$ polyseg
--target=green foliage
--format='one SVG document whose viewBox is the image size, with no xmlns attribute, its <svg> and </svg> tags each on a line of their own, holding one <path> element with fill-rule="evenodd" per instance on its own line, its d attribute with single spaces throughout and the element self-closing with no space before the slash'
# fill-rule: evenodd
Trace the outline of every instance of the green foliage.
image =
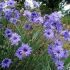
<svg viewBox="0 0 70 70">
<path fill-rule="evenodd" d="M 44 8 L 40 8 L 42 9 L 40 10 L 45 9 L 46 8 L 49 12 L 50 13 L 54 11 L 60 10 L 59 9 L 59 3 L 63 0 L 36 0 L 42 2 L 42 5 L 46 4 L 45 5 L 45 8 L 43 7 Z M 46 13 L 48 13 L 47 11 Z"/>
</svg>

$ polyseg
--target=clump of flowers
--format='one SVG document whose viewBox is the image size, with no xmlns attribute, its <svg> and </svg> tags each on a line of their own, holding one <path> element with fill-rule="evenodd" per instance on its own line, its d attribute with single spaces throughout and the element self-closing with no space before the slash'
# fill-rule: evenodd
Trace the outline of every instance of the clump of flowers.
<svg viewBox="0 0 70 70">
<path fill-rule="evenodd" d="M 8 57 L 12 57 L 13 55 L 13 60 L 4 57 L 5 59 L 1 58 L 4 60 L 0 64 L 2 68 L 9 68 L 11 64 L 11 63 L 15 62 L 16 63 L 18 57 L 20 64 L 19 62 L 17 65 L 19 66 L 24 59 L 25 61 L 25 58 L 30 56 L 32 52 L 32 54 L 31 59 L 28 59 L 28 61 L 31 60 L 35 62 L 35 60 L 38 60 L 37 61 L 41 59 L 37 59 L 36 54 L 37 55 L 39 56 L 37 57 L 41 57 L 40 53 L 41 54 L 43 55 L 42 53 L 44 46 L 45 43 L 45 47 L 46 46 L 46 42 L 45 42 L 41 40 L 38 40 L 40 37 L 44 39 L 46 40 L 44 41 L 48 41 L 47 43 L 48 45 L 48 48 L 46 48 L 48 52 L 48 53 L 53 61 L 55 65 L 57 68 L 57 70 L 63 70 L 64 68 L 64 61 L 69 55 L 69 51 L 67 50 L 63 47 L 66 42 L 70 43 L 70 30 L 64 28 L 61 21 L 62 15 L 57 12 L 53 12 L 53 13 L 49 15 L 47 14 L 43 16 L 42 16 L 40 12 L 35 11 L 31 10 L 28 8 L 29 6 L 28 2 L 24 2 L 26 3 L 24 4 L 26 8 L 22 13 L 17 9 L 16 8 L 17 2 L 13 0 L 8 0 L 0 2 L 0 22 L 3 18 L 6 19 L 7 23 L 3 29 L 2 30 L 2 26 L 5 24 L 2 25 L 1 21 L 0 24 L 0 34 L 4 35 L 5 39 L 4 42 L 7 42 L 5 43 L 6 47 L 1 47 L 2 51 L 3 49 L 2 53 L 5 52 L 5 53 L 1 55 L 7 55 L 7 53 L 11 55 L 11 56 Z M 40 4 L 38 2 L 34 1 L 33 2 L 33 3 L 35 7 L 39 8 Z M 41 26 L 40 30 L 37 29 L 38 26 L 37 25 L 40 25 Z M 34 30 L 34 29 L 35 24 L 37 27 L 35 29 L 37 30 Z M 12 49 L 15 51 L 10 52 L 10 48 L 12 51 Z M 8 23 L 12 23 L 13 24 L 8 24 Z M 51 43 L 49 45 L 48 43 L 48 42 Z M 41 41 L 44 43 L 40 43 Z M 26 65 L 28 63 L 27 61 Z M 25 64 L 24 68 L 26 66 Z M 9 51 L 10 53 L 7 52 Z M 4 22 L 3 20 L 2 22 Z M 41 29 L 42 27 L 42 31 Z M 35 58 L 36 57 L 36 59 L 33 58 Z M 10 54 L 11 53 L 13 54 Z M 17 66 L 16 67 L 17 69 Z"/>
</svg>

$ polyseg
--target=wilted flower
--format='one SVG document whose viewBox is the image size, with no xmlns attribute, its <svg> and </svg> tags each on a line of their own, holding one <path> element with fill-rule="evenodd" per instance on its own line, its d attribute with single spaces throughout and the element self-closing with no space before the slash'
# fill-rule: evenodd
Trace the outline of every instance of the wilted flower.
<svg viewBox="0 0 70 70">
<path fill-rule="evenodd" d="M 21 47 L 19 47 L 15 54 L 15 56 L 16 56 L 21 60 L 25 57 L 30 55 L 32 51 L 32 48 L 27 44 L 22 44 Z"/>
<path fill-rule="evenodd" d="M 3 59 L 3 60 L 1 64 L 2 67 L 5 68 L 9 68 L 10 64 L 12 63 L 11 59 L 7 58 Z"/>
</svg>

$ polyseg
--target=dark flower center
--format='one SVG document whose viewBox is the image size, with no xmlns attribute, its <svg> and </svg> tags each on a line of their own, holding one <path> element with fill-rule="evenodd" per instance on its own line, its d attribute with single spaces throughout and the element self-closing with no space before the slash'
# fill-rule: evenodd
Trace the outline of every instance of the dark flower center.
<svg viewBox="0 0 70 70">
<path fill-rule="evenodd" d="M 7 59 L 5 60 L 4 61 L 5 64 L 8 63 L 9 60 Z"/>
<path fill-rule="evenodd" d="M 60 52 L 61 51 L 57 51 L 58 55 Z"/>
<path fill-rule="evenodd" d="M 16 37 L 12 38 L 15 40 L 18 38 Z"/>
<path fill-rule="evenodd" d="M 23 49 L 25 53 L 27 50 L 26 48 Z"/>
<path fill-rule="evenodd" d="M 47 32 L 48 35 L 50 35 L 50 32 Z"/>
<path fill-rule="evenodd" d="M 10 31 L 7 31 L 7 33 L 10 33 Z"/>
</svg>

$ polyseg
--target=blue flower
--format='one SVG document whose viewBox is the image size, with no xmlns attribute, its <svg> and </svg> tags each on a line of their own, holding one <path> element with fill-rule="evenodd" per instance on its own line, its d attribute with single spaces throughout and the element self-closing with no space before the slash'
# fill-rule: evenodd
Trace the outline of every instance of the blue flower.
<svg viewBox="0 0 70 70">
<path fill-rule="evenodd" d="M 62 15 L 57 12 L 53 12 L 53 13 L 49 15 L 49 19 L 54 22 L 60 21 L 61 17 L 61 16 Z"/>
<path fill-rule="evenodd" d="M 13 0 L 8 0 L 7 2 L 7 6 L 14 7 L 16 2 Z"/>
<path fill-rule="evenodd" d="M 63 70 L 64 66 L 64 62 L 59 60 L 58 59 L 55 63 L 55 64 L 57 68 L 57 70 Z"/>
<path fill-rule="evenodd" d="M 9 40 L 11 43 L 11 45 L 18 45 L 21 40 L 21 36 L 16 33 L 12 33 L 12 35 L 9 39 Z"/>
<path fill-rule="evenodd" d="M 10 38 L 12 35 L 12 30 L 8 28 L 6 28 L 5 33 L 5 37 L 6 37 Z"/>
<path fill-rule="evenodd" d="M 9 21 L 10 23 L 17 24 L 17 21 L 19 21 L 15 18 L 10 18 Z"/>
<path fill-rule="evenodd" d="M 58 40 L 55 40 L 54 44 L 55 46 L 59 46 L 62 47 L 63 46 L 63 42 L 61 40 L 57 39 Z"/>
<path fill-rule="evenodd" d="M 15 57 L 16 55 L 19 59 L 20 60 L 21 60 L 26 57 L 30 55 L 32 51 L 32 48 L 27 44 L 22 44 L 21 47 L 19 47 L 15 54 Z"/>
<path fill-rule="evenodd" d="M 0 2 L 0 11 L 2 11 L 3 10 L 4 2 Z"/>
<path fill-rule="evenodd" d="M 51 29 L 45 29 L 44 32 L 44 36 L 48 39 L 53 39 L 54 37 L 54 31 Z"/>
<path fill-rule="evenodd" d="M 60 59 L 64 57 L 64 49 L 61 47 L 57 46 L 53 48 L 53 52 L 54 56 L 58 59 Z"/>
<path fill-rule="evenodd" d="M 3 59 L 3 60 L 1 64 L 2 67 L 5 68 L 9 68 L 10 64 L 12 63 L 11 59 L 7 58 Z"/>
<path fill-rule="evenodd" d="M 64 38 L 64 40 L 70 41 L 70 31 L 66 30 L 62 31 L 61 30 L 61 34 Z"/>
<path fill-rule="evenodd" d="M 32 29 L 32 26 L 29 24 L 25 24 L 24 27 L 24 29 L 28 30 Z"/>
</svg>

